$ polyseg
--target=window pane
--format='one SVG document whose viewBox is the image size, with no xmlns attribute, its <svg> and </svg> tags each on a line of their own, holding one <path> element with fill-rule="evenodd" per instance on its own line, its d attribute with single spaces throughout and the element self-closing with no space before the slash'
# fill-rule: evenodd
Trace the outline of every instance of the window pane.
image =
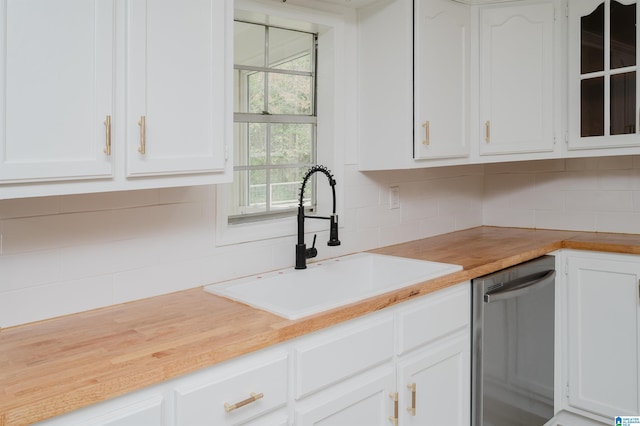
<svg viewBox="0 0 640 426">
<path fill-rule="evenodd" d="M 274 114 L 292 114 L 313 115 L 312 82 L 312 77 L 273 73 L 269 73 L 269 93 L 268 97 L 269 105 L 269 113 Z"/>
<path fill-rule="evenodd" d="M 598 136 L 604 136 L 604 77 L 581 80 L 581 137 Z"/>
<path fill-rule="evenodd" d="M 228 215 L 245 215 L 266 213 L 265 196 L 265 170 L 257 172 L 263 176 L 256 176 L 256 172 L 242 171 L 234 171 L 234 182 L 230 185 L 233 189 L 228 191 L 229 197 L 229 202 Z M 254 181 L 258 183 L 252 183 Z"/>
<path fill-rule="evenodd" d="M 312 138 L 313 124 L 271 124 L 271 164 L 311 164 L 312 160 L 311 156 L 312 150 Z"/>
<path fill-rule="evenodd" d="M 624 5 L 612 0 L 611 5 L 611 61 L 610 65 L 612 69 L 636 65 L 636 4 Z"/>
<path fill-rule="evenodd" d="M 239 65 L 265 67 L 265 48 L 266 44 L 265 35 L 265 26 L 235 21 L 234 24 L 234 61 L 235 65 Z"/>
<path fill-rule="evenodd" d="M 271 171 L 271 178 L 272 184 L 271 193 L 272 207 L 274 210 L 278 209 L 291 208 L 297 206 L 299 201 L 299 191 L 302 179 L 307 168 L 288 168 L 286 169 L 275 169 Z M 305 198 L 310 199 L 313 189 L 309 184 L 305 190 Z"/>
<path fill-rule="evenodd" d="M 254 166 L 261 165 L 265 165 L 267 162 L 266 148 L 267 144 L 267 124 L 261 123 L 235 123 L 234 128 L 234 136 L 235 140 L 234 147 L 234 166 L 245 166 L 249 165 Z"/>
<path fill-rule="evenodd" d="M 631 72 L 611 76 L 610 86 L 611 92 L 611 130 L 611 135 L 635 133 L 636 121 L 635 113 L 636 107 L 636 72 Z"/>
<path fill-rule="evenodd" d="M 269 67 L 283 69 L 308 72 L 312 72 L 311 55 L 314 42 L 314 38 L 312 34 L 289 30 L 274 28 L 270 28 L 269 33 Z"/>
<path fill-rule="evenodd" d="M 243 113 L 256 113 L 260 114 L 265 110 L 264 79 L 265 77 L 263 72 L 248 71 L 242 70 L 235 70 L 235 75 L 234 112 Z"/>
<path fill-rule="evenodd" d="M 248 172 L 249 174 L 249 205 L 253 207 L 261 207 L 266 208 L 266 204 L 267 176 L 266 170 L 252 170 Z"/>
<path fill-rule="evenodd" d="M 581 73 L 584 74 L 592 72 L 604 70 L 604 3 L 599 6 L 589 15 L 581 17 Z"/>
</svg>

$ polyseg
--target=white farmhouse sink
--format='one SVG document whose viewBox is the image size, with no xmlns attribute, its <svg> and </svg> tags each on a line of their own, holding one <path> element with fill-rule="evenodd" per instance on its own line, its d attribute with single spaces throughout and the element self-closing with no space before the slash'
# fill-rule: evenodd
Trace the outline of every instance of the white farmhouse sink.
<svg viewBox="0 0 640 426">
<path fill-rule="evenodd" d="M 414 284 L 461 270 L 461 266 L 457 265 L 367 253 L 361 253 L 309 264 L 306 270 L 286 269 L 212 285 L 205 287 L 205 291 L 235 300 L 289 319 L 296 319 Z"/>
</svg>

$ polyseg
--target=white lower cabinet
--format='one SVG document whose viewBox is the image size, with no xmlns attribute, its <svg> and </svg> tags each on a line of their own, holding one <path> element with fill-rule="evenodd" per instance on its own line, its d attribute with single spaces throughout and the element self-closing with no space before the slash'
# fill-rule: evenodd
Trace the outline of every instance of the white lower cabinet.
<svg viewBox="0 0 640 426">
<path fill-rule="evenodd" d="M 298 405 L 295 414 L 295 426 L 348 426 L 357 425 L 380 426 L 389 426 L 389 418 L 394 418 L 395 394 L 395 372 L 392 366 L 388 365 L 379 372 L 365 374 L 318 396 Z"/>
<path fill-rule="evenodd" d="M 178 425 L 198 426 L 213 425 L 235 426 L 286 405 L 287 401 L 288 375 L 288 353 L 282 352 L 266 358 L 262 356 L 252 357 L 245 362 L 220 372 L 214 372 L 208 377 L 204 374 L 195 376 L 190 382 L 176 388 L 176 421 Z"/>
<path fill-rule="evenodd" d="M 157 387 L 154 389 L 147 389 L 133 393 L 97 404 L 86 408 L 37 423 L 41 426 L 157 426 L 170 424 L 167 420 L 166 411 L 169 405 L 165 394 Z"/>
<path fill-rule="evenodd" d="M 401 413 L 404 417 L 400 424 L 407 425 L 424 426 L 433 425 L 469 425 L 470 383 L 470 361 L 469 333 L 458 333 L 451 339 L 435 344 L 427 349 L 402 361 L 398 367 L 398 372 Z"/>
<path fill-rule="evenodd" d="M 352 332 L 342 331 L 340 337 L 326 342 L 321 341 L 322 336 L 312 336 L 303 344 L 325 355 L 322 363 L 305 370 L 296 370 L 297 382 L 304 383 L 306 374 L 322 372 L 330 377 L 337 377 L 333 369 L 342 369 L 341 377 L 349 377 L 341 362 L 351 363 L 352 379 L 330 381 L 333 385 L 307 398 L 303 398 L 296 406 L 295 425 L 305 426 L 316 425 L 346 426 L 357 425 L 442 425 L 469 426 L 470 415 L 470 283 L 464 283 L 401 305 L 392 312 L 376 319 L 362 318 L 363 325 L 353 328 Z M 389 341 L 391 320 L 395 325 L 395 344 L 381 344 Z M 331 329 L 321 333 L 337 333 Z M 353 357 L 345 356 L 349 352 Z"/>
<path fill-rule="evenodd" d="M 639 256 L 570 251 L 566 253 L 567 292 L 566 365 L 565 377 L 567 390 L 566 405 L 567 410 L 610 424 L 615 416 L 640 416 L 640 391 L 639 387 L 640 359 L 640 260 Z"/>
<path fill-rule="evenodd" d="M 443 425 L 468 426 L 470 415 L 470 283 L 466 282 L 369 315 L 356 319 L 250 354 L 95 405 L 41 423 L 48 426 L 75 425 L 145 426 L 198 426 L 202 425 L 231 426 L 332 426 Z M 416 383 L 415 402 L 412 389 L 406 388 L 409 383 Z M 406 409 L 416 407 L 415 416 Z"/>
</svg>

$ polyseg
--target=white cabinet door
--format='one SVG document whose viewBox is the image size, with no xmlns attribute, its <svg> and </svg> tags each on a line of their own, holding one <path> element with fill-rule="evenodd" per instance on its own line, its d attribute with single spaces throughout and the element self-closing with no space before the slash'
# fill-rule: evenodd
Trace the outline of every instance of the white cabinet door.
<svg viewBox="0 0 640 426">
<path fill-rule="evenodd" d="M 466 156 L 469 154 L 469 123 L 470 27 L 470 6 L 448 0 L 415 0 L 414 5 L 415 28 L 414 33 L 414 97 L 415 101 L 414 122 L 414 159 L 442 158 Z"/>
<path fill-rule="evenodd" d="M 554 5 L 550 3 L 517 4 L 512 5 L 488 6 L 480 10 L 480 110 L 479 155 L 546 152 L 554 150 L 553 118 L 554 112 L 553 78 L 554 74 Z"/>
<path fill-rule="evenodd" d="M 367 374 L 349 382 L 349 386 L 333 389 L 328 393 L 318 395 L 302 404 L 298 404 L 295 415 L 295 426 L 352 426 L 356 425 L 379 426 L 389 426 L 390 422 L 389 418 L 394 416 L 395 374 L 391 366 L 382 372 L 374 374 Z"/>
<path fill-rule="evenodd" d="M 156 395 L 152 397 L 139 398 L 134 394 L 129 394 L 113 400 L 103 402 L 86 408 L 37 423 L 40 426 L 161 426 L 169 426 L 173 424 L 164 414 L 166 403 L 162 395 Z M 142 392 L 148 393 L 146 389 Z"/>
<path fill-rule="evenodd" d="M 425 350 L 401 362 L 398 366 L 398 384 L 400 396 L 400 424 L 420 426 L 425 425 L 445 425 L 468 426 L 470 421 L 470 342 L 469 331 L 459 333 L 453 338 L 438 342 L 430 346 Z"/>
<path fill-rule="evenodd" d="M 182 384 L 176 387 L 175 393 L 177 425 L 199 426 L 203 425 L 236 426 L 285 406 L 287 402 L 288 388 L 288 354 L 278 351 L 273 354 L 260 352 L 239 360 L 234 360 L 193 376 Z"/>
<path fill-rule="evenodd" d="M 568 25 L 569 119 L 569 150 L 577 150 L 595 148 L 620 148 L 640 145 L 640 138 L 638 134 L 638 102 L 640 91 L 638 84 L 637 66 L 638 50 L 636 23 L 640 15 L 636 2 L 628 0 L 571 0 L 568 5 L 569 17 Z M 603 151 L 594 151 L 596 156 Z"/>
<path fill-rule="evenodd" d="M 107 136 L 106 117 L 113 114 L 114 1 L 61 0 L 53 2 L 46 0 L 0 0 L 0 115 L 0 183 L 99 178 L 112 176 L 111 156 L 105 152 Z"/>
<path fill-rule="evenodd" d="M 358 10 L 358 110 L 359 166 L 360 170 L 383 170 L 408 168 L 413 161 L 412 154 L 413 89 L 412 84 L 413 56 L 412 41 L 413 35 L 412 0 L 395 0 L 378 2 Z"/>
<path fill-rule="evenodd" d="M 127 113 L 127 176 L 137 176 L 163 174 L 187 174 L 223 171 L 225 163 L 225 77 L 225 32 L 231 34 L 232 28 L 227 25 L 227 10 L 232 6 L 229 0 L 131 0 L 129 4 L 128 42 Z"/>
<path fill-rule="evenodd" d="M 583 254 L 572 254 L 567 257 L 568 267 L 568 379 L 569 394 L 568 403 L 570 407 L 610 418 L 620 415 L 640 415 L 639 371 L 639 339 L 640 319 L 639 296 L 640 261 L 626 256 Z"/>
</svg>

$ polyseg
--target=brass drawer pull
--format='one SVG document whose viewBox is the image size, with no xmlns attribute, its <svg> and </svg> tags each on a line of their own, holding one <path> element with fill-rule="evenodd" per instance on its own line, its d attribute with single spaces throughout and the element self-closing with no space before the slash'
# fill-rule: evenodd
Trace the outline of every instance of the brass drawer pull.
<svg viewBox="0 0 640 426">
<path fill-rule="evenodd" d="M 111 156 L 111 116 L 107 115 L 105 119 L 104 123 L 106 130 L 106 140 L 104 152 L 107 156 Z"/>
<path fill-rule="evenodd" d="M 430 123 L 428 120 L 424 122 L 422 126 L 425 128 L 425 139 L 423 142 L 423 144 L 428 146 L 430 143 Z"/>
<path fill-rule="evenodd" d="M 407 385 L 407 388 L 411 390 L 412 394 L 412 400 L 411 407 L 408 407 L 407 410 L 413 416 L 417 415 L 416 414 L 416 383 L 412 383 Z"/>
<path fill-rule="evenodd" d="M 252 403 L 264 397 L 264 393 L 257 393 L 257 394 L 252 392 L 251 394 L 250 392 L 250 397 L 234 404 L 225 403 L 224 406 L 226 412 L 228 413 L 233 411 L 237 409 Z"/>
<path fill-rule="evenodd" d="M 138 120 L 138 124 L 140 127 L 140 144 L 138 150 L 139 154 L 145 155 L 146 153 L 146 118 L 145 116 L 141 116 L 139 122 Z"/>
<path fill-rule="evenodd" d="M 488 119 L 485 123 L 485 139 L 486 143 L 490 143 L 491 139 L 491 124 L 489 120 Z"/>
<path fill-rule="evenodd" d="M 389 417 L 389 419 L 394 426 L 398 426 L 399 417 L 398 398 L 398 394 L 399 393 L 395 392 L 389 394 L 389 397 L 393 399 L 394 405 L 394 415 L 393 417 Z"/>
</svg>

